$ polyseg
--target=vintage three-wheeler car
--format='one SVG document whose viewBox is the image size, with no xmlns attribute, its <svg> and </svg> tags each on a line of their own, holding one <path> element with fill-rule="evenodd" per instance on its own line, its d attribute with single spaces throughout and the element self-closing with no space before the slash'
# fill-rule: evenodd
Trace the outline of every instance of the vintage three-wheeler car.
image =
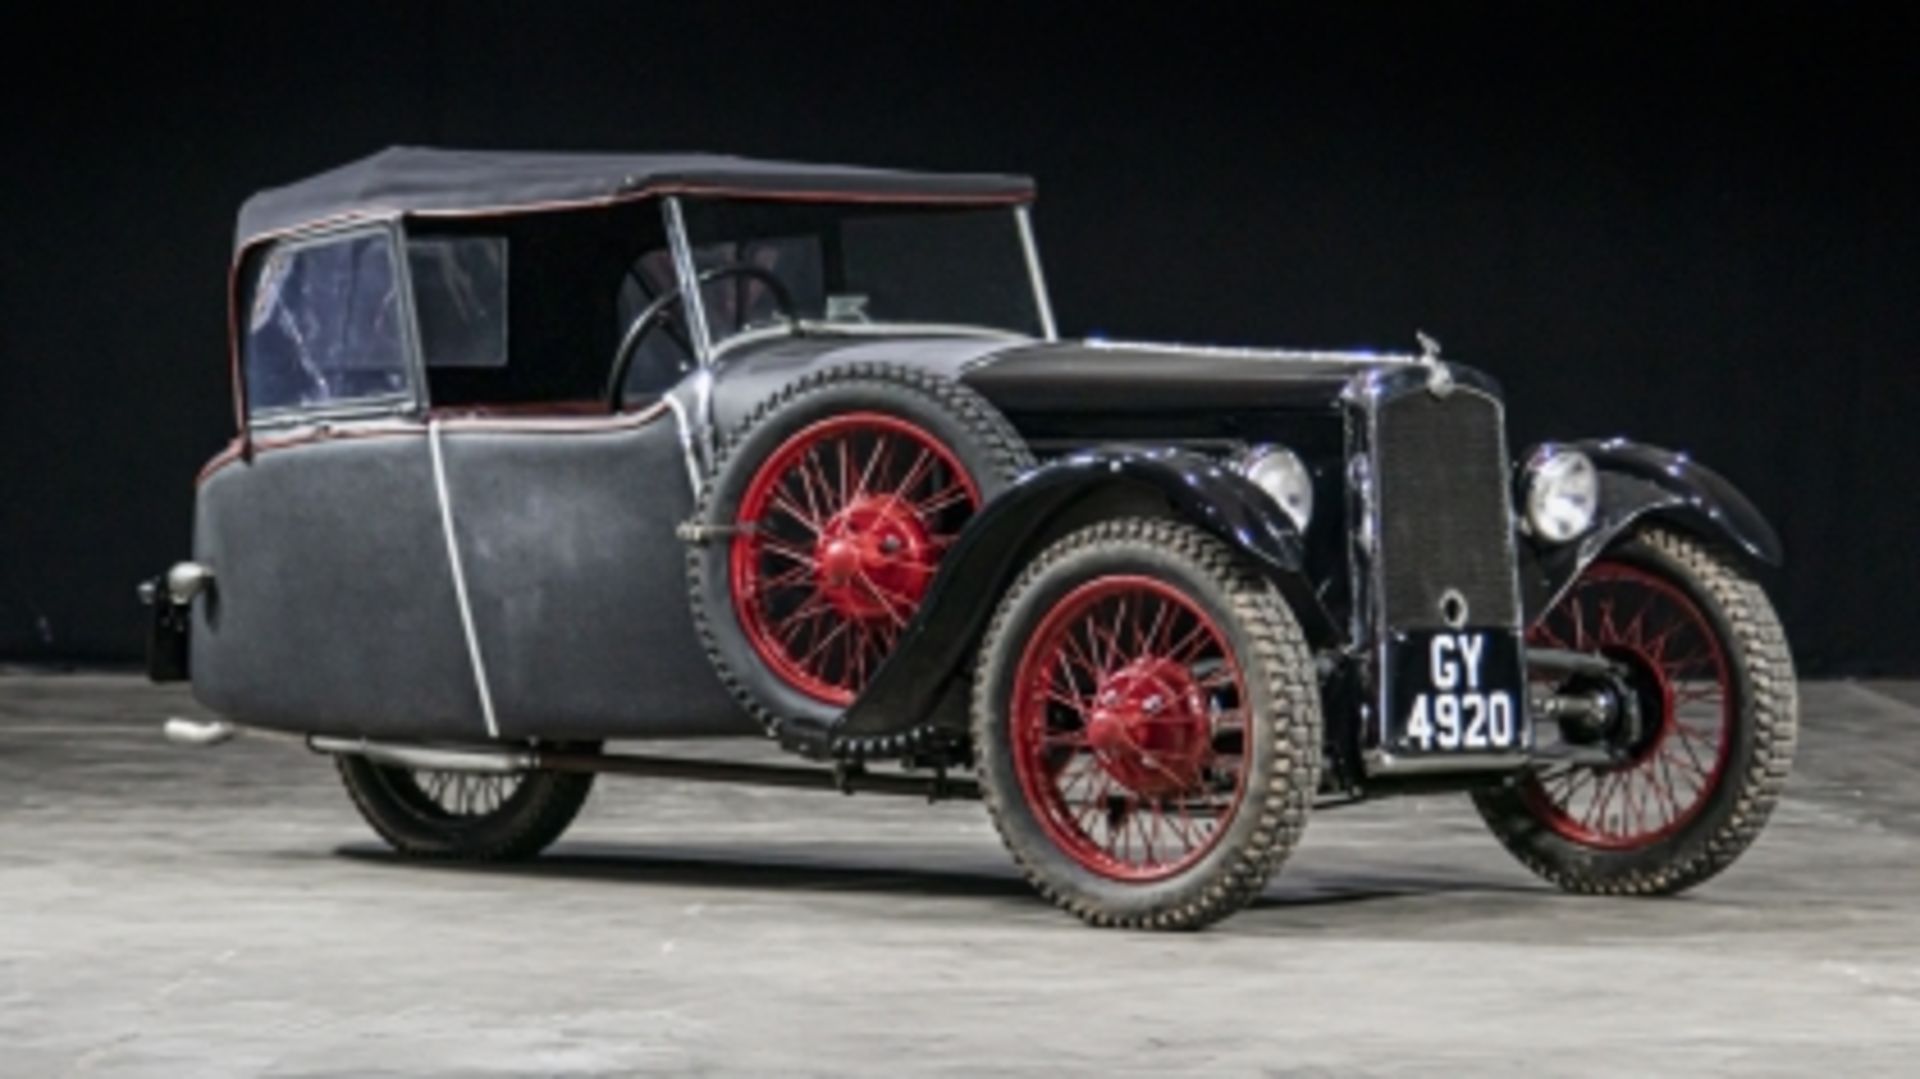
<svg viewBox="0 0 1920 1079">
<path fill-rule="evenodd" d="M 1041 894 L 1095 925 L 1200 927 L 1248 903 L 1294 846 L 1313 807 L 1408 790 L 1469 792 L 1495 836 L 1532 871 L 1573 892 L 1674 893 L 1722 871 L 1756 836 L 1786 780 L 1796 736 L 1796 681 L 1783 632 L 1755 576 L 1782 556 L 1774 532 L 1734 486 L 1683 455 L 1620 439 L 1548 443 L 1511 454 L 1497 383 L 1426 341 L 1404 354 L 1277 351 L 1058 338 L 1030 225 L 1031 180 L 692 157 L 393 151 L 252 198 L 241 211 L 230 286 L 236 437 L 198 477 L 193 556 L 148 583 L 154 678 L 184 679 L 221 721 L 171 721 L 175 740 L 212 745 L 243 729 L 293 734 L 336 760 L 355 805 L 382 837 L 407 855 L 480 859 L 530 857 L 561 836 L 600 772 L 982 799 L 1013 857 Z M 744 761 L 717 739 L 775 738 L 795 762 Z M 704 758 L 635 752 L 635 740 L 716 738 Z"/>
</svg>

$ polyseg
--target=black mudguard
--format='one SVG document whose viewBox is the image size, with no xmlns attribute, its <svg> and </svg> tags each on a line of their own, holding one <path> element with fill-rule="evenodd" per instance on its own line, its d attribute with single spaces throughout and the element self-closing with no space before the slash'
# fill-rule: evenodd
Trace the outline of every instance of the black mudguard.
<svg viewBox="0 0 1920 1079">
<path fill-rule="evenodd" d="M 1593 459 L 1600 478 L 1600 505 L 1595 527 L 1576 542 L 1549 546 L 1522 535 L 1521 576 L 1528 624 L 1549 610 L 1575 578 L 1607 549 L 1643 520 L 1657 520 L 1711 540 L 1723 541 L 1755 564 L 1778 567 L 1785 558 L 1778 534 L 1748 498 L 1729 481 L 1686 455 L 1620 438 L 1574 442 L 1570 444 Z"/>
<path fill-rule="evenodd" d="M 789 722 L 782 727 L 781 743 L 808 756 L 850 758 L 899 755 L 965 726 L 965 664 L 1006 588 L 1042 544 L 1080 525 L 1108 515 L 1169 511 L 1235 547 L 1266 572 L 1281 590 L 1311 640 L 1326 643 L 1338 634 L 1337 624 L 1319 599 L 1305 570 L 1302 536 L 1276 503 L 1245 478 L 1206 455 L 1181 450 L 1119 446 L 1081 451 L 1036 468 L 981 510 L 945 560 L 919 611 L 861 696 L 830 725 Z"/>
</svg>

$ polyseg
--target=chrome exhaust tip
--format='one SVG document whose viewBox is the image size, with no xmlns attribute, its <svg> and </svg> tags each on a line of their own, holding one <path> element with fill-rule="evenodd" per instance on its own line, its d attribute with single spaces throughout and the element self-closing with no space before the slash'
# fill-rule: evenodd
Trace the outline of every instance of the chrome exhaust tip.
<svg viewBox="0 0 1920 1079">
<path fill-rule="evenodd" d="M 208 748 L 220 745 L 233 739 L 238 732 L 233 724 L 223 720 L 198 720 L 181 717 L 170 717 L 164 723 L 163 732 L 167 740 L 178 745 L 199 748 Z"/>
</svg>

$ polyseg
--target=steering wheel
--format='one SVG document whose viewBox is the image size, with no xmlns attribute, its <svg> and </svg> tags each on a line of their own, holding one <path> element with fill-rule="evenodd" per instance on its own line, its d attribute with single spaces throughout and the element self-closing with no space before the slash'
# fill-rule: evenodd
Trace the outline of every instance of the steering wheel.
<svg viewBox="0 0 1920 1079">
<path fill-rule="evenodd" d="M 685 298 L 683 286 L 676 284 L 651 300 L 630 323 L 615 352 L 606 394 L 609 405 L 617 411 L 623 399 L 625 383 L 641 342 L 652 330 L 664 324 L 667 311 Z M 767 285 L 781 316 L 791 324 L 798 325 L 792 294 L 779 277 L 766 268 L 748 263 L 734 262 L 709 268 L 696 276 L 696 285 L 703 286 L 722 277 L 735 276 L 750 277 Z"/>
</svg>

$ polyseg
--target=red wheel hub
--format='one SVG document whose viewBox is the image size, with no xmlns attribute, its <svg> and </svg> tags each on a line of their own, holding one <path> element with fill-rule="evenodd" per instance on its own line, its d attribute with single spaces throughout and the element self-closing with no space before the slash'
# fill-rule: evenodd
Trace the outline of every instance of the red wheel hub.
<svg viewBox="0 0 1920 1079">
<path fill-rule="evenodd" d="M 801 693 L 837 706 L 850 703 L 895 645 L 925 595 L 943 555 L 982 500 L 979 489 L 954 452 L 927 430 L 908 420 L 884 413 L 858 411 L 808 424 L 776 447 L 752 478 L 739 504 L 729 566 L 734 613 L 752 649 L 773 673 Z"/>
<path fill-rule="evenodd" d="M 820 568 L 819 592 L 847 619 L 887 619 L 891 610 L 917 607 L 932 579 L 936 556 L 927 528 L 910 503 L 896 495 L 860 495 L 826 521 L 816 541 L 815 555 Z"/>
<path fill-rule="evenodd" d="M 1114 574 L 1095 578 L 1074 588 L 1050 608 L 1027 639 L 1013 677 L 1009 720 L 1014 769 L 1027 805 L 1049 840 L 1074 861 L 1105 877 L 1132 882 L 1164 879 L 1186 870 L 1213 849 L 1245 799 L 1250 762 L 1247 734 L 1253 708 L 1229 636 L 1198 602 L 1173 584 L 1146 575 Z"/>
<path fill-rule="evenodd" d="M 1203 768 L 1211 760 L 1211 733 L 1205 698 L 1186 668 L 1162 658 L 1149 657 L 1136 660 L 1101 678 L 1086 728 L 1087 740 L 1104 770 L 1127 789 L 1146 798 L 1162 798 L 1199 787 Z"/>
</svg>

